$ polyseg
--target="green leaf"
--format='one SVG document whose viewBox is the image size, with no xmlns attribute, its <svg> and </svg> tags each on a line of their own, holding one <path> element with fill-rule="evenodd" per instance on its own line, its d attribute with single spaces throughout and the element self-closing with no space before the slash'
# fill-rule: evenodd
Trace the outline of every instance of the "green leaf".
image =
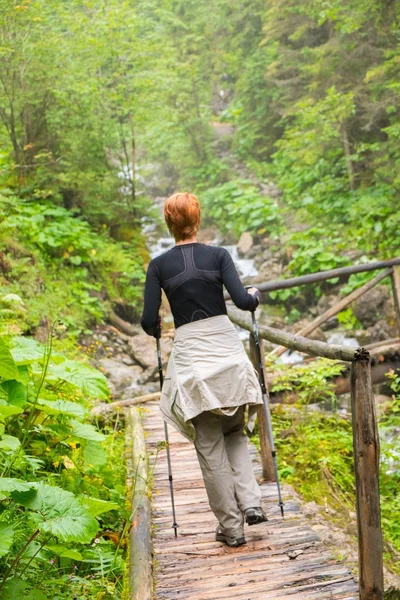
<svg viewBox="0 0 400 600">
<path fill-rule="evenodd" d="M 99 442 L 88 442 L 85 446 L 83 453 L 84 458 L 85 456 L 85 461 L 88 467 L 95 467 L 95 469 L 99 469 L 107 463 L 108 457 L 107 453 L 103 447 Z"/>
<path fill-rule="evenodd" d="M 82 495 L 78 497 L 82 504 L 94 518 L 106 512 L 113 510 L 120 510 L 120 506 L 116 503 Z"/>
<path fill-rule="evenodd" d="M 54 401 L 40 398 L 38 403 L 41 405 L 43 412 L 53 415 L 57 415 L 61 414 L 73 417 L 82 418 L 85 416 L 86 412 L 85 408 L 81 405 L 77 403 L 69 401 L 59 400 Z"/>
<path fill-rule="evenodd" d="M 35 589 L 30 590 L 28 596 L 24 596 L 24 600 L 48 600 L 48 597 L 39 590 L 35 588 Z"/>
<path fill-rule="evenodd" d="M 18 370 L 12 355 L 8 347 L 2 338 L 0 338 L 0 377 L 7 380 L 14 379 L 18 377 Z"/>
<path fill-rule="evenodd" d="M 58 556 L 63 558 L 67 558 L 78 561 L 84 560 L 82 554 L 76 550 L 71 549 L 63 545 L 49 545 L 45 547 Z"/>
<path fill-rule="evenodd" d="M 51 364 L 49 370 L 49 376 L 68 382 L 81 390 L 85 394 L 91 397 L 106 399 L 109 397 L 109 392 L 106 377 L 99 371 L 83 364 L 68 359 L 57 365 Z"/>
<path fill-rule="evenodd" d="M 76 542 L 87 543 L 91 541 L 98 531 L 98 522 L 89 513 L 72 493 L 57 487 L 48 485 L 41 482 L 34 485 L 37 492 L 34 498 L 21 501 L 22 505 L 36 513 L 32 516 L 38 528 L 42 531 L 50 534 L 66 542 Z"/>
<path fill-rule="evenodd" d="M 77 438 L 90 441 L 100 442 L 105 440 L 106 436 L 97 431 L 95 427 L 89 424 L 84 424 L 74 420 L 75 421 L 71 421 L 72 427 L 72 435 Z"/>
<path fill-rule="evenodd" d="M 25 593 L 28 586 L 26 582 L 16 578 L 14 578 L 8 581 L 1 596 L 1 600 L 14 600 L 22 598 L 26 599 L 25 598 Z"/>
<path fill-rule="evenodd" d="M 5 556 L 10 550 L 13 543 L 14 535 L 14 530 L 12 526 L 6 523 L 0 522 L 0 557 Z"/>
<path fill-rule="evenodd" d="M 17 365 L 28 365 L 43 358 L 44 354 L 44 347 L 35 340 L 34 339 L 20 336 L 16 336 L 12 338 L 10 351 Z M 11 380 L 11 377 L 7 378 Z"/>
<path fill-rule="evenodd" d="M 8 402 L 13 405 L 21 407 L 25 405 L 27 401 L 27 388 L 20 382 L 15 380 L 3 381 L 1 388 L 2 387 L 8 394 Z"/>
<path fill-rule="evenodd" d="M 5 434 L 1 436 L 0 443 L 0 449 L 5 450 L 17 450 L 20 446 L 20 440 L 16 437 Z"/>
<path fill-rule="evenodd" d="M 0 419 L 2 418 L 4 419 L 17 414 L 21 414 L 24 410 L 18 406 L 11 405 L 6 403 L 4 400 L 0 400 Z"/>
<path fill-rule="evenodd" d="M 10 478 L 0 477 L 0 492 L 22 492 L 29 491 L 35 484 L 30 482 L 26 482 L 20 479 L 14 478 Z"/>
</svg>

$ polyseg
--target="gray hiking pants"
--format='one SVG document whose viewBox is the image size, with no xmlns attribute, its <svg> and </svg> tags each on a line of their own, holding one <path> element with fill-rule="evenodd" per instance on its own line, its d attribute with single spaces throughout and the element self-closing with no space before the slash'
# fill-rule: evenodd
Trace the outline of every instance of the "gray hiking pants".
<svg viewBox="0 0 400 600">
<path fill-rule="evenodd" d="M 247 444 L 247 437 L 243 431 L 244 423 L 244 408 L 242 405 L 233 416 L 218 415 L 208 411 L 204 412 L 192 419 L 196 434 L 194 443 L 202 472 L 210 506 L 223 529 L 224 533 L 235 536 L 243 534 L 244 519 L 242 511 L 248 508 L 261 506 L 261 492 L 255 478 Z"/>
</svg>

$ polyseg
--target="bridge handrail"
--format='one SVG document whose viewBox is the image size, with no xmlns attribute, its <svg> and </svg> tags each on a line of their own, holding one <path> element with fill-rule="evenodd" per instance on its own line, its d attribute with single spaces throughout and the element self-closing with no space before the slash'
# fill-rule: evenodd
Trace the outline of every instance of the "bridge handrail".
<svg viewBox="0 0 400 600">
<path fill-rule="evenodd" d="M 260 338 L 276 344 L 282 345 L 288 348 L 309 354 L 315 356 L 325 357 L 334 360 L 340 360 L 348 362 L 352 362 L 355 357 L 355 349 L 344 345 L 335 345 L 326 343 L 321 341 L 313 340 L 274 328 L 267 326 L 259 325 L 259 332 Z M 252 329 L 251 319 L 249 315 L 232 307 L 227 308 L 230 320 L 251 333 Z"/>
<path fill-rule="evenodd" d="M 274 280 L 268 281 L 264 283 L 256 284 L 258 289 L 262 292 L 270 292 L 318 282 L 327 280 L 342 276 L 371 271 L 385 269 L 400 265 L 400 256 L 383 261 L 378 261 L 369 263 L 353 265 L 338 268 L 286 279 Z M 229 294 L 225 294 L 225 300 L 230 298 Z"/>
</svg>

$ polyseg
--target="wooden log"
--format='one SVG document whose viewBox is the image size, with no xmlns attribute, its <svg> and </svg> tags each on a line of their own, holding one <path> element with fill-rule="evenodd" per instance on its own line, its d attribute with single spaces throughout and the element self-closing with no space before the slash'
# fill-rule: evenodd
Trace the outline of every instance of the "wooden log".
<svg viewBox="0 0 400 600">
<path fill-rule="evenodd" d="M 355 290 L 315 319 L 310 323 L 306 325 L 295 334 L 306 337 L 321 325 L 340 312 L 347 306 L 359 298 L 368 291 L 377 285 L 381 281 L 393 273 L 393 268 L 389 268 L 381 272 L 375 277 L 359 288 Z M 282 346 L 271 351 L 273 355 L 279 356 L 285 352 L 286 348 Z M 400 275 L 399 277 L 399 295 L 400 293 Z M 399 313 L 399 320 L 400 318 L 400 311 Z M 400 326 L 400 319 L 399 321 L 399 328 Z"/>
<path fill-rule="evenodd" d="M 266 481 L 272 482 L 276 481 L 272 456 L 272 449 L 266 419 L 264 405 L 258 409 L 257 414 L 260 444 L 261 451 L 260 451 L 263 479 Z M 255 336 L 251 333 L 249 337 L 250 347 L 250 358 L 255 369 L 258 370 L 258 362 L 254 337 Z M 260 339 L 260 348 L 261 356 L 264 357 L 264 352 L 263 341 Z M 264 381 L 267 382 L 267 377 L 264 360 L 263 362 L 264 376 Z M 268 396 L 268 388 L 267 390 L 267 398 Z"/>
<path fill-rule="evenodd" d="M 97 405 L 90 411 L 93 416 L 99 415 L 129 407 L 156 400 L 160 399 L 160 392 L 153 393 L 139 396 L 124 400 L 117 401 L 112 403 L 101 403 Z"/>
<path fill-rule="evenodd" d="M 392 288 L 396 314 L 397 326 L 399 334 L 400 335 L 400 266 L 394 266 L 392 274 Z"/>
<path fill-rule="evenodd" d="M 137 335 L 138 332 L 136 327 L 135 327 L 130 323 L 124 320 L 118 316 L 112 309 L 109 315 L 109 320 L 112 325 L 125 334 L 131 336 Z"/>
<path fill-rule="evenodd" d="M 383 600 L 384 587 L 383 580 L 383 550 L 380 514 L 379 485 L 379 438 L 371 378 L 371 367 L 368 351 L 361 350 L 356 353 L 355 359 L 351 367 L 351 389 L 354 461 L 355 469 L 357 513 L 359 557 L 359 580 L 360 600 Z"/>
<path fill-rule="evenodd" d="M 389 268 L 400 264 L 400 256 L 389 260 L 373 262 L 365 264 L 354 265 L 310 274 L 283 280 L 273 280 L 261 284 L 257 284 L 257 288 L 262 292 L 268 292 L 282 289 L 286 289 L 307 284 L 323 281 L 342 276 L 345 276 L 357 273 Z M 229 294 L 225 294 L 225 299 L 230 298 Z"/>
<path fill-rule="evenodd" d="M 146 449 L 143 426 L 138 408 L 133 407 L 127 412 L 127 440 L 130 457 L 129 464 L 129 471 L 133 479 L 131 483 L 132 491 L 131 505 L 132 509 L 132 525 L 130 533 L 130 551 L 129 566 L 130 600 L 152 600 L 153 594 L 153 584 L 152 573 L 153 557 L 151 535 L 151 515 L 149 498 L 147 493 L 148 487 L 148 474 Z"/>
<path fill-rule="evenodd" d="M 336 360 L 341 360 L 351 362 L 354 358 L 355 351 L 347 346 L 341 345 L 334 345 L 323 342 L 312 340 L 276 329 L 271 327 L 259 325 L 259 334 L 261 339 L 265 339 L 270 342 L 286 346 L 288 348 L 311 355 L 324 357 Z M 230 306 L 228 309 L 228 315 L 231 321 L 239 325 L 248 331 L 252 333 L 252 327 L 250 315 Z"/>
</svg>

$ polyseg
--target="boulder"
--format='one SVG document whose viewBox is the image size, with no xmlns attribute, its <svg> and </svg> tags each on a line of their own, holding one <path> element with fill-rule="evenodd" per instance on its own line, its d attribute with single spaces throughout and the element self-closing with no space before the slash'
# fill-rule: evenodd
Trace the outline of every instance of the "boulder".
<svg viewBox="0 0 400 600">
<path fill-rule="evenodd" d="M 144 333 L 132 337 L 129 341 L 129 347 L 128 351 L 130 355 L 143 369 L 147 369 L 153 367 L 157 364 L 156 343 L 154 338 Z M 161 348 L 163 363 L 167 360 L 172 348 L 173 341 L 169 338 L 163 338 L 161 341 Z"/>
<path fill-rule="evenodd" d="M 103 358 L 98 361 L 99 367 L 107 377 L 110 385 L 111 390 L 114 395 L 135 383 L 138 380 L 142 373 L 142 369 L 139 365 L 127 366 L 122 361 L 112 358 Z"/>
<path fill-rule="evenodd" d="M 388 340 L 397 336 L 397 332 L 396 327 L 391 326 L 386 319 L 381 319 L 368 328 L 368 334 L 370 337 L 371 343 Z"/>
<path fill-rule="evenodd" d="M 244 232 L 240 237 L 240 238 L 237 244 L 237 248 L 239 255 L 243 256 L 247 254 L 252 247 L 253 245 L 253 239 L 252 235 L 248 232 Z"/>
<path fill-rule="evenodd" d="M 369 327 L 373 325 L 382 318 L 384 311 L 384 307 L 390 296 L 388 288 L 382 285 L 378 285 L 373 288 L 364 294 L 354 303 L 353 310 L 354 314 L 357 318 L 365 327 Z"/>
<path fill-rule="evenodd" d="M 262 263 L 259 269 L 259 273 L 253 280 L 254 284 L 261 283 L 271 280 L 280 279 L 282 276 L 282 266 L 276 259 L 272 258 Z"/>
</svg>

